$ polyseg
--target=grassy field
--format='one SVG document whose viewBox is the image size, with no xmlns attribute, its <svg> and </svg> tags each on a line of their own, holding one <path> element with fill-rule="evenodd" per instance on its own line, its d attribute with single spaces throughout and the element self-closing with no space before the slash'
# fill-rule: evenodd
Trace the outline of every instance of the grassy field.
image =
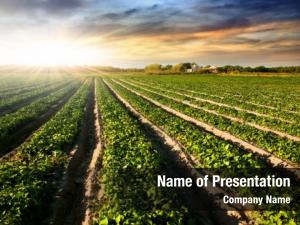
<svg viewBox="0 0 300 225">
<path fill-rule="evenodd" d="M 201 175 L 193 172 L 193 168 L 217 169 L 220 175 L 233 175 L 238 171 L 239 175 L 255 175 L 256 169 L 263 170 L 265 174 L 273 174 L 273 167 L 283 167 L 282 172 L 290 171 L 297 180 L 300 174 L 294 173 L 290 168 L 299 168 L 300 156 L 300 76 L 265 76 L 185 75 L 107 74 L 95 71 L 65 72 L 60 71 L 57 76 L 47 74 L 43 76 L 13 75 L 0 77 L 0 224 L 9 224 L 182 224 L 300 224 L 299 190 L 295 189 L 291 195 L 295 202 L 293 209 L 278 210 L 274 209 L 249 211 L 244 208 L 224 208 L 220 205 L 209 204 L 213 194 L 201 190 L 174 188 L 157 188 L 156 183 L 157 174 L 164 174 L 171 177 L 196 177 Z M 238 189 L 238 193 L 256 194 L 261 191 L 250 189 Z"/>
</svg>

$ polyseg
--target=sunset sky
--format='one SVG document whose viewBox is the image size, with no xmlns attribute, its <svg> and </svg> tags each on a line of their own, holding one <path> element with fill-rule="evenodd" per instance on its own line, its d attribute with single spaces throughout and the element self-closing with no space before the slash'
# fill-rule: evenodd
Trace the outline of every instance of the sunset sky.
<svg viewBox="0 0 300 225">
<path fill-rule="evenodd" d="M 236 64 L 253 66 L 260 65 L 274 66 L 279 65 L 300 65 L 300 0 L 175 0 L 145 0 L 141 1 L 119 0 L 0 0 L 0 64 L 30 64 L 35 62 L 55 64 L 93 64 L 126 67 L 141 67 L 150 63 L 172 63 L 190 61 L 196 62 L 202 65 L 213 65 Z"/>
</svg>

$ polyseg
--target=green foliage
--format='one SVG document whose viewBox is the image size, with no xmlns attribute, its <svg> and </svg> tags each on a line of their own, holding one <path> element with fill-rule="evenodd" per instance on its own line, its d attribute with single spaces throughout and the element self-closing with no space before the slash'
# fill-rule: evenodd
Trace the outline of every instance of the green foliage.
<svg viewBox="0 0 300 225">
<path fill-rule="evenodd" d="M 151 87 L 147 86 L 146 89 L 153 91 L 159 94 L 153 93 L 146 90 L 142 89 L 143 85 L 138 85 L 142 88 L 124 83 L 131 88 L 161 103 L 192 117 L 226 131 L 242 139 L 265 149 L 293 162 L 300 162 L 300 143 L 295 141 L 290 140 L 278 136 L 269 132 L 260 130 L 251 126 L 241 123 L 197 109 L 191 107 L 159 95 L 161 93 L 168 96 L 176 98 L 182 101 L 187 101 L 204 108 L 205 109 L 214 110 L 222 114 L 228 115 L 242 119 L 246 121 L 281 130 L 294 134 L 299 135 L 300 131 L 297 121 L 299 121 L 299 115 L 289 115 L 289 119 L 295 118 L 295 124 L 288 124 L 275 119 L 263 117 L 246 112 L 242 112 L 235 109 L 222 106 L 215 105 L 208 102 L 201 102 L 189 97 L 182 96 L 168 91 L 174 89 L 174 85 L 167 85 L 166 89 L 161 88 L 162 84 L 155 83 Z M 243 107 L 244 103 L 239 103 L 237 107 Z M 286 112 L 282 113 L 278 113 L 277 116 L 285 115 Z M 181 90 L 180 93 L 186 93 L 186 90 Z M 233 101 L 227 101 L 231 106 Z M 192 96 L 198 96 L 197 94 L 193 93 Z M 248 109 L 253 111 L 253 107 Z M 201 97 L 207 99 L 207 96 Z M 216 101 L 220 102 L 220 98 Z M 189 90 L 193 90 L 191 87 Z"/>
<path fill-rule="evenodd" d="M 224 65 L 226 66 L 218 67 L 219 72 L 227 73 L 238 72 L 236 73 L 243 72 L 260 72 L 279 73 L 300 73 L 300 67 L 298 66 L 272 67 L 259 66 L 255 67 L 244 67 L 237 65 L 236 66 L 230 65 Z"/>
<path fill-rule="evenodd" d="M 241 149 L 208 133 L 200 131 L 199 129 L 180 118 L 174 116 L 157 107 L 155 107 L 150 103 L 135 95 L 127 91 L 119 85 L 113 84 L 114 88 L 119 92 L 137 109 L 151 121 L 164 129 L 170 136 L 174 137 L 185 146 L 187 151 L 195 155 L 200 159 L 201 163 L 198 167 L 215 168 L 226 167 L 237 168 L 262 167 L 265 163 L 262 161 L 258 161 L 251 153 L 247 153 Z"/>
<path fill-rule="evenodd" d="M 165 174 L 165 162 L 151 141 L 145 134 L 139 122 L 134 118 L 129 113 L 111 93 L 100 79 L 98 79 L 97 92 L 97 99 L 102 121 L 105 146 L 102 169 L 99 176 L 104 185 L 104 195 L 93 224 L 186 224 L 195 225 L 208 223 L 205 219 L 195 216 L 181 201 L 175 190 L 157 188 L 155 183 L 157 174 Z M 47 216 L 48 210 L 69 160 L 68 151 L 78 135 L 83 119 L 87 99 L 90 89 L 90 82 L 86 82 L 55 116 L 45 124 L 25 143 L 20 146 L 13 160 L 0 162 L 0 224 L 8 225 L 27 224 L 40 224 Z M 261 125 L 283 131 L 296 136 L 300 134 L 299 80 L 295 78 L 262 78 L 258 79 L 243 77 L 232 78 L 211 75 L 198 77 L 185 76 L 154 76 L 133 78 L 140 82 L 151 86 L 147 89 L 195 104 L 201 107 Z M 202 130 L 183 120 L 166 112 L 114 83 L 110 82 L 116 91 L 143 115 L 183 145 L 185 151 L 195 157 L 199 163 L 198 167 L 213 168 L 229 168 L 242 174 L 250 175 L 254 168 L 264 168 L 268 173 L 266 159 L 246 151 L 235 144 L 230 143 Z M 193 108 L 134 86 L 123 84 L 151 98 L 192 117 L 226 131 L 242 139 L 295 162 L 300 162 L 299 144 L 266 132 Z M 6 139 L 21 126 L 30 121 L 34 120 L 65 95 L 74 85 L 74 83 L 48 96 L 40 99 L 17 111 L 0 118 L 0 142 Z M 51 83 L 50 87 L 42 88 L 45 82 L 24 84 L 24 80 L 15 83 L 15 88 L 7 88 L 1 93 L 0 110 L 14 105 L 64 84 L 67 80 Z M 252 211 L 251 223 L 256 224 L 299 224 L 300 212 L 292 211 Z M 270 118 L 263 117 L 231 108 L 214 105 L 208 102 L 202 103 L 190 97 L 186 97 L 167 91 L 174 91 L 238 107 L 292 121 L 287 123 Z M 153 71 L 166 71 L 181 72 L 192 65 L 187 63 L 174 66 L 151 65 L 149 69 Z M 246 69 L 241 67 L 227 67 L 228 71 L 233 71 Z M 271 71 L 266 67 L 257 67 L 257 71 Z M 3 91 L 7 83 L 3 82 L 0 86 Z M 240 193 L 246 193 L 252 190 L 244 189 Z"/>
<path fill-rule="evenodd" d="M 105 186 L 104 199 L 99 210 L 99 218 L 96 219 L 95 224 L 187 224 L 187 221 L 193 220 L 190 214 L 178 201 L 174 191 L 157 188 L 155 184 L 156 179 L 155 175 L 161 172 L 163 162 L 160 155 L 153 147 L 151 143 L 143 133 L 140 126 L 136 120 L 130 117 L 127 111 L 121 105 L 111 94 L 100 80 L 98 80 L 97 91 L 98 106 L 102 117 L 104 137 L 106 142 L 101 173 L 101 179 Z M 196 217 L 194 220 L 199 222 Z"/>
<path fill-rule="evenodd" d="M 61 178 L 62 171 L 65 169 L 67 162 L 68 150 L 73 143 L 80 129 L 85 109 L 86 101 L 89 91 L 89 82 L 87 82 L 77 91 L 58 113 L 33 135 L 30 141 L 26 142 L 19 147 L 16 154 L 15 159 L 5 162 L 0 165 L 0 184 L 1 188 L 0 195 L 0 223 L 9 225 L 18 224 L 38 224 L 39 218 L 43 218 L 48 211 L 44 208 L 48 208 L 54 194 L 58 187 L 58 182 Z"/>
<path fill-rule="evenodd" d="M 243 150 L 234 145 L 220 139 L 208 133 L 201 131 L 189 123 L 179 118 L 173 116 L 138 96 L 130 92 L 124 88 L 116 84 L 111 82 L 115 90 L 125 98 L 136 109 L 149 119 L 151 121 L 163 129 L 171 136 L 180 142 L 184 146 L 186 151 L 198 159 L 200 164 L 195 167 L 214 168 L 218 169 L 223 168 L 230 168 L 233 173 L 232 175 L 236 175 L 235 168 L 238 168 L 239 174 L 249 176 L 255 171 L 254 168 L 264 168 L 266 174 L 268 174 L 267 161 L 261 157 L 257 158 L 254 155 Z M 299 213 L 291 210 L 292 211 L 261 211 L 253 211 L 251 219 L 254 224 L 298 224 Z M 240 189 L 241 193 L 253 193 L 258 194 L 258 190 L 244 189 Z M 161 101 L 162 98 L 157 97 L 156 100 Z M 296 197 L 298 193 L 293 193 Z M 147 96 L 151 96 L 148 92 Z M 179 110 L 183 108 L 178 107 Z M 264 194 L 263 190 L 261 194 Z"/>
<path fill-rule="evenodd" d="M 275 73 L 273 74 L 280 73 L 286 73 L 299 74 L 300 72 L 300 66 L 272 67 L 259 66 L 255 67 L 245 67 L 237 65 L 227 65 L 223 66 L 220 66 L 215 69 L 220 73 L 236 74 L 241 73 Z M 182 73 L 186 72 L 187 69 L 191 69 L 194 64 L 198 67 L 196 63 L 186 62 L 182 63 L 180 63 L 173 65 L 169 65 L 163 66 L 159 64 L 151 64 L 146 66 L 144 70 L 147 73 L 162 73 L 167 74 L 178 73 Z M 205 65 L 207 66 L 202 66 L 198 68 L 193 72 L 202 73 L 212 73 L 211 68 L 210 70 L 211 65 Z"/>
<path fill-rule="evenodd" d="M 21 93 L 17 95 L 11 96 L 13 97 L 4 98 L 0 98 L 0 111 L 9 110 L 17 105 L 30 100 L 36 98 L 40 96 L 46 95 L 52 92 L 60 89 L 66 85 L 70 80 L 68 79 L 63 79 L 63 80 L 59 82 L 55 82 L 51 83 L 46 87 L 40 87 L 32 90 L 28 92 Z"/>
<path fill-rule="evenodd" d="M 69 93 L 72 89 L 76 89 L 78 87 L 78 83 L 72 83 L 62 89 L 55 92 L 28 105 L 20 109 L 15 112 L 0 117 L 0 146 L 5 146 L 6 143 L 13 139 L 13 134 L 21 127 L 25 124 L 37 119 L 44 113 L 48 110 L 62 98 Z"/>
</svg>

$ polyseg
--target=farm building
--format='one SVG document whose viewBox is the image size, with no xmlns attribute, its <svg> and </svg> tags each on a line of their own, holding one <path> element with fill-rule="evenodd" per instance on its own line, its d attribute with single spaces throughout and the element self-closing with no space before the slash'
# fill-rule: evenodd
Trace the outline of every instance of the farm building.
<svg viewBox="0 0 300 225">
<path fill-rule="evenodd" d="M 215 66 L 211 66 L 208 68 L 209 72 L 214 73 L 218 73 L 218 68 Z"/>
<path fill-rule="evenodd" d="M 188 73 L 197 72 L 199 68 L 200 67 L 196 64 L 192 64 L 191 67 L 192 68 L 187 68 L 186 71 Z"/>
<path fill-rule="evenodd" d="M 210 66 L 200 67 L 197 65 L 194 64 L 190 67 L 192 68 L 187 68 L 185 71 L 186 73 L 199 72 L 216 73 L 218 73 L 218 68 L 215 66 Z"/>
</svg>

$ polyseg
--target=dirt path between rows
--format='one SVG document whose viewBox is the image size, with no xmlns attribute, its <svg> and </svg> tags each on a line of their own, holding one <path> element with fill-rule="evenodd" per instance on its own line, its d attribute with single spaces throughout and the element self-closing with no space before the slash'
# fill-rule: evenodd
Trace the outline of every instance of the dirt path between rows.
<svg viewBox="0 0 300 225">
<path fill-rule="evenodd" d="M 256 103 L 255 102 L 245 101 L 237 99 L 234 98 L 235 101 L 243 103 L 244 102 L 251 105 L 257 106 L 263 108 L 275 110 L 281 110 L 282 112 L 286 112 L 288 113 L 300 115 L 300 113 L 298 112 L 292 111 L 287 109 L 283 109 L 277 108 L 273 106 Z M 224 99 L 225 97 L 217 95 L 210 94 L 203 92 L 190 90 L 175 88 L 173 87 L 174 90 L 187 92 L 197 94 L 213 97 L 221 99 Z M 244 96 L 239 95 L 235 95 L 227 93 L 223 94 L 229 96 L 229 98 L 236 97 L 240 98 Z M 139 83 L 138 81 L 134 80 L 135 82 Z M 151 83 L 154 84 L 155 86 L 155 83 Z M 167 88 L 169 87 L 164 87 Z"/>
<path fill-rule="evenodd" d="M 43 124 L 47 122 L 51 117 L 59 111 L 74 94 L 78 89 L 77 87 L 76 89 L 72 90 L 68 93 L 54 105 L 45 113 L 43 114 L 37 119 L 26 124 L 19 129 L 14 133 L 13 138 L 8 142 L 10 143 L 3 146 L 0 145 L 1 152 L 0 150 L 0 161 L 5 160 L 10 158 L 15 154 L 16 150 L 17 147 L 25 141 L 30 139 L 33 134 L 41 128 Z"/>
<path fill-rule="evenodd" d="M 256 106 L 264 108 L 266 108 L 274 110 L 279 110 L 278 108 L 271 106 L 260 104 L 252 102 L 246 101 L 245 101 L 246 103 Z M 300 114 L 299 112 L 283 109 L 281 110 L 284 112 L 285 112 L 293 114 L 300 115 Z M 237 100 L 235 101 L 244 102 L 241 100 Z"/>
<path fill-rule="evenodd" d="M 275 155 L 263 149 L 257 147 L 236 137 L 232 135 L 227 132 L 222 131 L 214 127 L 202 122 L 195 119 L 187 115 L 175 110 L 160 103 L 148 97 L 147 97 L 140 93 L 125 86 L 119 82 L 114 80 L 113 82 L 120 85 L 127 90 L 139 96 L 155 105 L 160 108 L 186 121 L 191 123 L 204 130 L 220 138 L 240 146 L 244 149 L 256 154 L 260 155 L 268 160 L 271 165 L 275 166 L 283 167 L 289 170 L 290 169 L 297 168 L 300 167 L 296 164 L 283 160 L 279 158 Z M 296 171 L 290 170 L 300 179 L 300 174 L 295 172 Z"/>
<path fill-rule="evenodd" d="M 254 123 L 248 122 L 244 120 L 234 117 L 219 113 L 213 110 L 206 109 L 197 105 L 190 103 L 186 101 L 183 101 L 179 99 L 156 92 L 146 88 L 138 87 L 140 88 L 150 92 L 169 99 L 173 100 L 177 102 L 188 106 L 194 108 L 207 112 L 211 114 L 217 115 L 230 120 L 236 122 L 250 126 L 262 131 L 269 132 L 270 132 L 281 137 L 289 139 L 296 142 L 300 142 L 300 137 L 295 136 L 279 131 L 271 129 L 267 127 L 264 127 Z M 127 83 L 135 86 L 137 86 L 132 84 L 132 83 L 123 81 L 125 83 Z M 176 92 L 172 92 L 174 93 L 179 95 L 180 94 Z M 142 85 L 145 86 L 149 86 L 147 85 Z M 168 90 L 164 90 L 162 91 L 166 91 Z M 189 97 L 192 98 L 194 97 Z"/>
<path fill-rule="evenodd" d="M 67 83 L 63 83 L 59 85 L 55 87 L 54 87 L 47 91 L 21 100 L 10 106 L 5 106 L 2 110 L 0 107 L 0 116 L 10 113 L 11 113 L 26 105 L 30 104 L 30 103 L 39 98 L 45 97 L 49 95 L 52 91 L 53 92 L 57 91 L 63 88 L 66 84 Z"/>
<path fill-rule="evenodd" d="M 94 214 L 93 216 L 93 208 L 95 200 L 99 202 L 103 194 L 104 186 L 98 178 L 98 173 L 102 166 L 102 162 L 104 145 L 103 140 L 101 127 L 100 123 L 100 119 L 99 112 L 97 104 L 96 94 L 95 93 L 94 110 L 94 120 L 95 134 L 94 132 L 95 140 L 95 144 L 90 163 L 88 168 L 87 175 L 85 183 L 85 203 L 86 205 L 84 218 L 81 225 L 91 225 Z M 96 85 L 95 88 L 96 90 Z"/>
<path fill-rule="evenodd" d="M 20 88 L 16 88 L 19 90 L 14 90 L 14 92 L 12 93 L 10 93 L 3 95 L 0 94 L 0 99 L 4 99 L 15 96 L 19 94 L 23 94 L 36 90 L 36 89 L 45 88 L 50 85 L 58 84 L 61 82 L 55 82 L 51 84 L 42 82 L 41 83 L 37 85 L 33 85 L 28 87 Z"/>
<path fill-rule="evenodd" d="M 183 96 L 187 97 L 192 98 L 198 101 L 205 102 L 215 105 L 232 109 L 242 112 L 245 112 L 250 114 L 267 118 L 269 118 L 281 121 L 287 123 L 291 124 L 295 122 L 291 121 L 277 117 L 261 113 L 260 113 L 253 111 L 240 108 L 240 107 L 228 105 L 228 104 L 216 102 L 211 100 L 201 98 L 185 94 L 184 94 L 177 92 L 166 90 L 164 90 L 164 91 L 177 94 Z M 147 86 L 148 85 L 142 84 L 143 86 Z M 130 82 L 123 81 L 123 82 L 128 83 Z M 132 84 L 130 85 L 137 86 L 133 84 Z"/>
<path fill-rule="evenodd" d="M 102 156 L 102 144 L 100 140 L 101 132 L 98 117 L 98 110 L 95 98 L 95 87 L 93 82 L 90 95 L 88 99 L 86 113 L 80 134 L 78 138 L 76 147 L 71 151 L 70 155 L 71 159 L 65 174 L 61 188 L 58 194 L 57 199 L 54 205 L 54 212 L 50 224 L 53 225 L 79 225 L 84 224 L 86 225 L 91 224 L 92 214 L 91 208 L 94 198 L 96 201 L 99 188 L 97 177 L 97 173 L 101 166 L 100 160 Z"/>
<path fill-rule="evenodd" d="M 160 154 L 172 163 L 167 163 L 167 173 L 173 177 L 192 177 L 196 179 L 200 177 L 203 178 L 204 174 L 200 174 L 198 170 L 194 169 L 199 163 L 194 157 L 186 152 L 183 145 L 169 136 L 164 130 L 155 125 L 140 113 L 123 98 L 105 81 L 104 82 L 111 92 L 125 107 L 142 125 L 144 127 L 144 131 L 150 136 L 150 140 L 155 140 L 160 142 L 159 148 L 157 148 Z M 181 190 L 181 195 L 186 203 L 199 214 L 218 224 L 246 224 L 245 218 L 235 209 L 225 205 L 220 201 L 216 204 L 212 202 L 212 195 L 216 196 L 223 192 L 218 188 L 211 188 L 212 184 L 210 183 L 207 188 L 202 188 L 202 190 L 196 189 L 198 190 L 192 189 L 188 190 L 184 189 Z"/>
</svg>

